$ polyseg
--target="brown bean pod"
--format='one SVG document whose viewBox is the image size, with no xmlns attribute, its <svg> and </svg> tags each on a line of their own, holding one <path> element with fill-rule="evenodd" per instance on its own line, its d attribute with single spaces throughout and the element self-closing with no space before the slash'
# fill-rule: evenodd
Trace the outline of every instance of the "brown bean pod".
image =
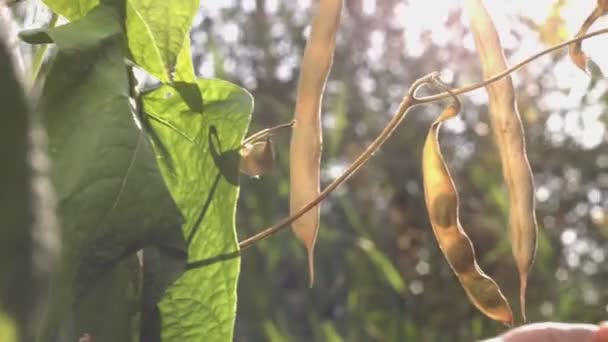
<svg viewBox="0 0 608 342">
<path fill-rule="evenodd" d="M 512 250 L 520 277 L 520 306 L 523 319 L 526 320 L 525 307 L 525 297 L 528 274 L 535 258 L 537 227 L 535 213 L 535 197 L 533 177 L 526 152 L 523 125 L 518 112 L 513 84 L 510 77 L 506 77 L 486 86 L 489 98 L 489 111 L 491 124 L 501 159 L 503 175 L 509 191 L 510 211 L 509 215 Z M 482 65 L 484 77 L 488 78 L 508 68 L 496 29 L 490 17 L 481 0 L 465 0 L 465 8 L 469 17 L 473 34 Z"/>
<path fill-rule="evenodd" d="M 459 201 L 457 191 L 441 154 L 438 138 L 438 131 L 442 122 L 456 115 L 459 110 L 459 104 L 452 104 L 445 109 L 429 130 L 423 149 L 423 178 L 425 201 L 433 231 L 440 248 L 459 280 L 471 302 L 483 313 L 493 319 L 512 326 L 513 321 L 510 306 L 497 284 L 481 270 L 476 261 L 473 245 L 461 226 L 458 215 Z"/>
<path fill-rule="evenodd" d="M 595 21 L 600 17 L 608 13 L 608 0 L 598 0 L 597 5 L 591 13 L 585 20 L 581 26 L 581 27 L 575 37 L 579 37 L 586 34 L 588 30 Z M 578 66 L 582 70 L 587 73 L 587 58 L 585 54 L 582 50 L 582 40 L 577 42 L 569 45 L 569 55 L 574 64 Z"/>
<path fill-rule="evenodd" d="M 339 23 L 343 4 L 343 0 L 321 0 L 313 18 L 311 32 L 307 42 L 302 62 L 298 83 L 295 113 L 295 124 L 293 128 L 290 146 L 290 211 L 293 215 L 320 194 L 320 164 L 322 144 L 321 121 L 321 104 L 326 81 L 332 64 L 335 47 L 335 38 Z M 294 222 L 292 226 L 296 237 L 304 243 L 307 249 L 311 288 L 314 281 L 314 248 L 319 226 L 320 205 L 317 205 Z"/>
</svg>

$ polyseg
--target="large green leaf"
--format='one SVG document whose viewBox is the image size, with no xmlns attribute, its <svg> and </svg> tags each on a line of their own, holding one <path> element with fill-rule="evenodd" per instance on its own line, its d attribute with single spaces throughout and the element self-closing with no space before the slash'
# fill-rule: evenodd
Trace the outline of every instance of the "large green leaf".
<svg viewBox="0 0 608 342">
<path fill-rule="evenodd" d="M 118 14 L 110 7 L 106 6 L 101 6 L 89 12 L 86 19 L 77 20 L 71 24 L 50 28 L 41 28 L 28 30 L 20 32 L 20 38 L 29 43 L 34 44 L 56 43 L 58 47 L 64 56 L 67 54 L 73 54 L 77 56 L 80 52 L 84 58 L 87 52 L 96 51 L 101 42 L 117 37 L 120 37 L 121 31 Z M 83 61 L 78 64 L 88 65 L 92 65 L 92 61 Z"/>
<path fill-rule="evenodd" d="M 115 263 L 109 271 L 100 275 L 87 291 L 75 304 L 74 325 L 77 329 L 80 336 L 89 333 L 95 341 L 146 341 L 139 339 L 139 317 L 137 313 L 140 309 L 141 291 L 141 271 L 137 255 L 132 255 Z"/>
<path fill-rule="evenodd" d="M 191 47 L 190 46 L 191 42 L 188 34 L 185 38 L 182 49 L 177 57 L 174 80 L 179 82 L 183 82 L 194 83 L 196 79 L 195 78 L 195 74 L 192 59 Z"/>
<path fill-rule="evenodd" d="M 194 16 L 199 6 L 199 0 L 110 0 L 118 6 L 120 11 L 125 11 L 125 25 L 127 33 L 127 42 L 132 60 L 149 73 L 165 83 L 170 83 L 175 75 L 175 80 L 194 81 L 193 77 L 185 77 L 184 72 L 192 69 L 188 34 Z M 71 20 L 75 20 L 84 16 L 100 2 L 99 0 L 43 0 L 51 9 Z M 180 54 L 188 57 L 178 59 Z"/>
<path fill-rule="evenodd" d="M 88 12 L 99 4 L 101 0 L 42 0 L 50 9 L 59 14 L 65 17 L 70 20 L 75 20 L 85 16 Z"/>
<path fill-rule="evenodd" d="M 135 63 L 160 80 L 165 83 L 171 83 L 180 52 L 184 44 L 184 40 L 187 36 L 194 16 L 199 5 L 199 0 L 182 0 L 178 1 L 158 0 L 127 0 L 126 16 L 127 38 L 131 55 Z M 187 58 L 183 61 L 191 63 L 191 59 Z M 187 47 L 189 52 L 189 44 Z"/>
<path fill-rule="evenodd" d="M 188 264 L 186 272 L 166 291 L 159 305 L 162 325 L 160 333 L 163 341 L 231 341 L 236 309 L 236 287 L 240 264 L 234 222 L 238 185 L 238 167 L 240 142 L 247 129 L 253 105 L 252 97 L 244 90 L 227 82 L 216 80 L 199 80 L 196 84 L 197 92 L 185 91 L 166 85 L 144 95 L 144 109 L 147 114 L 157 156 L 163 175 L 176 202 L 186 220 L 182 229 L 188 243 Z"/>
<path fill-rule="evenodd" d="M 135 288 L 133 274 L 122 269 L 124 257 L 151 243 L 173 228 L 178 233 L 181 217 L 164 183 L 145 133 L 137 128 L 128 100 L 129 84 L 124 59 L 124 41 L 117 14 L 112 7 L 100 6 L 90 11 L 86 16 L 65 26 L 44 31 L 60 48 L 49 72 L 43 92 L 44 123 L 49 134 L 49 150 L 52 161 L 51 177 L 57 193 L 62 229 L 63 250 L 60 271 L 53 282 L 51 315 L 45 335 L 48 339 L 58 335 L 62 340 L 73 341 L 84 332 L 97 336 L 105 336 L 103 340 L 122 341 L 135 327 L 124 322 L 132 322 L 134 312 L 134 293 L 113 293 L 111 300 L 99 300 L 108 296 L 107 289 Z M 87 303 L 96 303 L 88 309 Z M 110 326 L 117 328 L 108 332 Z"/>
</svg>

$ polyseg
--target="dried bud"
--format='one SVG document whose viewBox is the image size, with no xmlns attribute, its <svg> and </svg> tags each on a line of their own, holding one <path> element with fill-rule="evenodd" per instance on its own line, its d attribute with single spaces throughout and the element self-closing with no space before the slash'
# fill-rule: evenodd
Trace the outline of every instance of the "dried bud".
<svg viewBox="0 0 608 342">
<path fill-rule="evenodd" d="M 267 138 L 267 140 L 254 143 L 243 146 L 240 152 L 241 155 L 240 170 L 243 173 L 253 177 L 257 177 L 265 174 L 271 170 L 274 166 L 274 151 L 271 140 Z"/>
</svg>

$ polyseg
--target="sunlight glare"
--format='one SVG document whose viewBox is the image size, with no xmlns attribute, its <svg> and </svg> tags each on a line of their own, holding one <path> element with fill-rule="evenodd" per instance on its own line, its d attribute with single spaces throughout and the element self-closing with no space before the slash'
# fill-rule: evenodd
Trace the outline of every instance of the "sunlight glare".
<svg viewBox="0 0 608 342">
<path fill-rule="evenodd" d="M 256 4 L 255 0 L 243 0 L 241 4 L 241 6 L 245 12 L 249 13 L 255 11 L 256 7 L 257 7 Z"/>
<path fill-rule="evenodd" d="M 581 108 L 582 99 L 587 93 L 587 98 L 593 100 L 599 97 L 588 92 L 589 76 L 582 72 L 567 58 L 563 58 L 550 67 L 551 57 L 544 57 L 526 67 L 529 73 L 541 77 L 542 69 L 549 70 L 558 88 L 567 91 L 550 93 L 538 106 L 544 110 L 568 109 L 565 119 L 558 129 L 555 124 L 557 117 L 553 116 L 548 122 L 550 131 L 557 135 L 565 135 L 574 139 L 582 148 L 589 149 L 597 147 L 604 139 L 606 128 L 600 117 L 602 113 L 596 108 Z M 537 25 L 543 25 L 555 12 L 556 0 L 514 0 L 510 1 L 498 0 L 484 0 L 485 5 L 495 24 L 504 48 L 508 51 L 507 60 L 513 64 L 547 47 L 539 39 L 539 34 L 521 25 L 520 18 L 528 18 Z M 462 0 L 435 0 L 432 6 L 428 6 L 428 1 L 414 0 L 406 4 L 400 3 L 395 5 L 390 25 L 404 29 L 404 41 L 407 54 L 413 57 L 420 57 L 427 47 L 421 37 L 426 32 L 435 45 L 444 46 L 455 39 L 452 32 L 446 28 L 444 24 L 450 13 L 462 6 Z M 569 37 L 575 35 L 581 24 L 595 6 L 595 0 L 566 0 L 558 11 Z M 597 64 L 604 74 L 608 74 L 608 51 L 605 47 L 607 38 L 604 36 L 584 41 L 583 50 Z M 487 104 L 487 95 L 484 90 L 478 90 L 468 94 L 469 99 L 476 104 Z M 466 48 L 474 52 L 475 48 L 472 36 L 469 32 L 461 43 Z M 600 18 L 591 28 L 589 32 L 605 27 L 608 22 L 608 18 Z M 371 48 L 377 48 L 379 52 L 369 52 L 370 56 L 378 57 L 383 47 L 373 44 Z M 515 38 L 511 31 L 524 32 L 521 38 Z M 516 73 L 512 76 L 517 87 L 521 81 Z M 462 23 L 468 28 L 468 20 L 465 13 Z M 599 88 L 605 87 L 605 81 L 599 81 Z"/>
<path fill-rule="evenodd" d="M 362 5 L 362 10 L 363 14 L 369 16 L 369 15 L 373 15 L 376 11 L 376 0 L 363 0 Z"/>
</svg>

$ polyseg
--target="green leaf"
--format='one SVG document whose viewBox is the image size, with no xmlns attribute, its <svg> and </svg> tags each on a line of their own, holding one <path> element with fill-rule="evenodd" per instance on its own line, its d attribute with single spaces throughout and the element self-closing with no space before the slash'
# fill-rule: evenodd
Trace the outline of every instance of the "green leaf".
<svg viewBox="0 0 608 342">
<path fill-rule="evenodd" d="M 9 342 L 15 342 L 19 341 L 18 335 L 18 331 L 16 322 L 9 316 L 4 314 L 0 307 L 0 341 Z"/>
<path fill-rule="evenodd" d="M 101 0 L 42 0 L 50 9 L 59 14 L 65 17 L 70 20 L 75 20 L 85 16 L 88 12 L 99 4 Z"/>
<path fill-rule="evenodd" d="M 363 252 L 365 252 L 374 266 L 383 274 L 386 280 L 394 290 L 396 292 L 400 294 L 404 293 L 406 289 L 405 284 L 399 272 L 388 257 L 378 250 L 372 241 L 364 238 L 358 240 L 357 244 Z"/>
<path fill-rule="evenodd" d="M 49 337 L 60 335 L 60 339 L 74 341 L 85 332 L 94 336 L 128 336 L 124 323 L 132 320 L 133 311 L 107 300 L 105 309 L 86 310 L 86 304 L 95 299 L 107 298 L 106 287 L 127 289 L 133 282 L 133 274 L 119 270 L 123 267 L 122 259 L 145 246 L 153 243 L 168 230 L 179 229 L 181 217 L 165 185 L 146 135 L 137 126 L 128 101 L 129 85 L 124 58 L 124 40 L 114 8 L 102 5 L 92 10 L 84 17 L 68 25 L 46 31 L 60 49 L 49 72 L 43 92 L 43 121 L 48 132 L 49 150 L 52 162 L 51 177 L 57 194 L 62 228 L 63 250 L 59 272 L 53 281 L 51 313 L 44 336 Z M 109 325 L 118 330 L 109 335 L 105 330 Z"/>
<path fill-rule="evenodd" d="M 50 28 L 41 28 L 23 31 L 19 33 L 20 38 L 26 42 L 33 44 L 52 43 L 56 43 L 59 49 L 64 53 L 76 53 L 80 51 L 93 50 L 103 41 L 120 36 L 122 31 L 119 24 L 119 19 L 118 15 L 114 9 L 108 6 L 100 6 L 93 10 L 87 15 L 86 20 L 78 20 L 66 25 Z"/>
<path fill-rule="evenodd" d="M 324 321 L 321 326 L 323 334 L 323 341 L 330 342 L 343 342 L 343 340 L 339 333 L 337 331 L 334 325 L 331 321 Z"/>
<path fill-rule="evenodd" d="M 178 1 L 156 0 L 112 0 L 121 11 L 126 8 L 125 26 L 127 33 L 127 42 L 131 56 L 134 62 L 155 77 L 164 83 L 171 83 L 175 72 L 175 80 L 194 82 L 194 73 L 188 73 L 192 68 L 188 33 L 194 16 L 199 6 L 199 0 L 182 0 Z M 84 16 L 99 4 L 100 0 L 45 0 L 44 2 L 54 11 L 71 20 L 75 20 Z M 39 30 L 28 31 L 23 39 L 32 43 L 47 43 L 50 41 L 40 34 Z M 180 54 L 188 58 L 179 58 Z"/>
<path fill-rule="evenodd" d="M 48 44 L 53 42 L 52 38 L 48 34 L 45 29 L 35 28 L 37 29 L 31 29 L 22 31 L 18 34 L 20 38 L 25 42 L 31 44 Z"/>
<path fill-rule="evenodd" d="M 267 341 L 272 342 L 280 342 L 285 341 L 285 338 L 284 338 L 279 330 L 274 323 L 270 320 L 266 320 L 263 324 L 263 327 L 266 333 L 266 335 Z"/>
<path fill-rule="evenodd" d="M 182 0 L 178 1 L 156 0 L 127 0 L 126 16 L 127 38 L 129 48 L 134 62 L 164 83 L 168 83 L 172 81 L 179 55 L 183 49 L 184 41 L 188 34 L 194 16 L 199 6 L 199 0 Z M 182 61 L 191 64 L 191 59 L 186 59 Z M 189 45 L 184 53 L 189 55 Z"/>
<path fill-rule="evenodd" d="M 177 63 L 175 69 L 175 81 L 180 81 L 190 83 L 195 83 L 196 79 L 193 64 L 190 43 L 191 45 L 190 39 L 187 34 L 182 48 L 177 58 Z"/>
<path fill-rule="evenodd" d="M 186 272 L 167 290 L 159 305 L 162 325 L 161 332 L 163 341 L 232 341 L 236 304 L 236 289 L 240 263 L 235 228 L 235 214 L 238 191 L 238 168 L 240 143 L 247 129 L 253 105 L 252 97 L 244 90 L 232 84 L 218 80 L 200 80 L 195 84 L 197 92 L 184 92 L 177 88 L 166 85 L 144 95 L 144 107 L 151 128 L 154 145 L 163 175 L 176 202 L 186 220 L 182 229 L 188 243 L 188 263 Z M 197 93 L 201 94 L 197 102 L 193 96 Z"/>
<path fill-rule="evenodd" d="M 75 325 L 78 329 L 78 335 L 81 336 L 86 333 L 90 334 L 95 341 L 139 341 L 139 315 L 141 295 L 141 272 L 137 255 L 132 255 L 118 262 L 106 273 L 101 274 L 84 295 L 75 304 Z"/>
</svg>

